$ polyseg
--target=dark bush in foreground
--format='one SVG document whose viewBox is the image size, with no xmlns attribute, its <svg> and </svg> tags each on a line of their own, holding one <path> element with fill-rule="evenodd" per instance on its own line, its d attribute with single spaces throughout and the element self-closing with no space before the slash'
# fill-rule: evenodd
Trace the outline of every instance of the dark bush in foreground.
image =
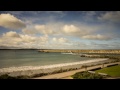
<svg viewBox="0 0 120 90">
<path fill-rule="evenodd" d="M 15 79 L 15 78 L 10 76 L 6 74 L 2 75 L 1 74 L 0 79 Z"/>
<path fill-rule="evenodd" d="M 27 76 L 19 76 L 13 77 L 6 74 L 3 75 L 2 76 L 1 74 L 0 79 L 29 79 L 31 77 Z"/>
<path fill-rule="evenodd" d="M 44 76 L 49 74 L 47 73 L 39 73 L 41 74 L 36 74 L 32 76 L 31 77 L 31 78 L 35 77 L 39 77 Z"/>
<path fill-rule="evenodd" d="M 86 71 L 84 72 L 79 72 L 73 75 L 72 74 L 73 79 L 103 79 L 103 76 L 100 75 L 96 73 L 94 74 L 90 73 Z"/>
</svg>

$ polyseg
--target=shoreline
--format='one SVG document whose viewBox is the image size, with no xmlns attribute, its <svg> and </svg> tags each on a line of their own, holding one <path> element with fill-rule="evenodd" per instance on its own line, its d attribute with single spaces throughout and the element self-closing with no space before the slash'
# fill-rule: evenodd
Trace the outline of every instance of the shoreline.
<svg viewBox="0 0 120 90">
<path fill-rule="evenodd" d="M 86 69 L 85 68 L 81 68 L 81 69 L 69 71 L 67 72 L 58 73 L 44 76 L 31 78 L 32 79 L 73 79 L 71 76 L 75 74 L 75 73 L 82 72 L 86 71 Z M 120 62 L 115 62 L 113 63 L 108 63 L 104 64 L 104 67 L 103 67 L 101 63 L 101 65 L 92 66 L 87 68 L 87 72 L 88 71 L 95 70 L 93 69 L 102 68 L 100 69 L 111 66 L 112 65 L 119 65 L 120 63 Z M 106 79 L 107 79 L 107 78 L 106 77 Z M 109 79 L 109 78 L 108 77 L 108 79 Z M 111 79 L 111 78 L 110 77 L 110 79 Z M 113 79 L 114 79 L 114 78 L 113 77 Z"/>
<path fill-rule="evenodd" d="M 85 61 L 76 62 L 70 63 L 65 63 L 59 64 L 49 65 L 45 66 L 47 65 L 43 66 L 30 66 L 16 67 L 4 68 L 0 69 L 0 75 L 7 74 L 11 76 L 17 76 L 26 75 L 31 76 L 36 74 L 45 73 L 51 73 L 61 69 L 63 70 L 68 69 L 66 70 L 73 68 L 77 68 L 77 69 L 82 67 L 82 65 L 88 65 L 89 66 L 93 64 L 99 64 L 105 62 L 109 62 L 110 61 L 109 58 L 101 58 L 103 59 L 99 58 L 97 59 L 93 59 Z"/>
</svg>

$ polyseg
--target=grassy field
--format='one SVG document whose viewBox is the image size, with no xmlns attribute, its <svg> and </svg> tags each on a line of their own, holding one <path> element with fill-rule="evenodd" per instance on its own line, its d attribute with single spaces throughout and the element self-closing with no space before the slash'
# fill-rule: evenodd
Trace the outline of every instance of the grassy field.
<svg viewBox="0 0 120 90">
<path fill-rule="evenodd" d="M 99 70 L 96 70 L 96 72 L 105 73 L 111 76 L 116 77 L 120 77 L 120 65 L 116 65 L 118 66 L 113 66 L 104 68 Z"/>
</svg>

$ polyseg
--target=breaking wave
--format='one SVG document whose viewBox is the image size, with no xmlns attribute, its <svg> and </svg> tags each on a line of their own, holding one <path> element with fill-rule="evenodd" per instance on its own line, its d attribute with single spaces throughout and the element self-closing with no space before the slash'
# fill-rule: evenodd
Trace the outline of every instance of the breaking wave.
<svg viewBox="0 0 120 90">
<path fill-rule="evenodd" d="M 75 62 L 69 63 L 55 64 L 51 65 L 37 66 L 26 66 L 16 67 L 2 68 L 0 69 L 0 73 L 9 72 L 22 71 L 33 70 L 46 69 L 54 68 L 68 66 L 81 64 L 82 65 L 83 64 L 96 62 L 108 60 L 108 58 L 103 58 L 105 59 L 95 59 L 84 61 Z"/>
</svg>

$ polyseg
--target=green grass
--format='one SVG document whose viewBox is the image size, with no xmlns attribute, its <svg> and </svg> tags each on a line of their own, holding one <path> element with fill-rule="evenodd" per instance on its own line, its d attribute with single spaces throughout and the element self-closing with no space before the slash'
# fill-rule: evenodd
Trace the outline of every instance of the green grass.
<svg viewBox="0 0 120 90">
<path fill-rule="evenodd" d="M 114 77 L 120 77 L 120 65 L 116 65 L 118 66 L 113 66 L 104 68 L 99 70 L 96 70 L 96 72 L 106 73 L 107 74 Z"/>
</svg>

